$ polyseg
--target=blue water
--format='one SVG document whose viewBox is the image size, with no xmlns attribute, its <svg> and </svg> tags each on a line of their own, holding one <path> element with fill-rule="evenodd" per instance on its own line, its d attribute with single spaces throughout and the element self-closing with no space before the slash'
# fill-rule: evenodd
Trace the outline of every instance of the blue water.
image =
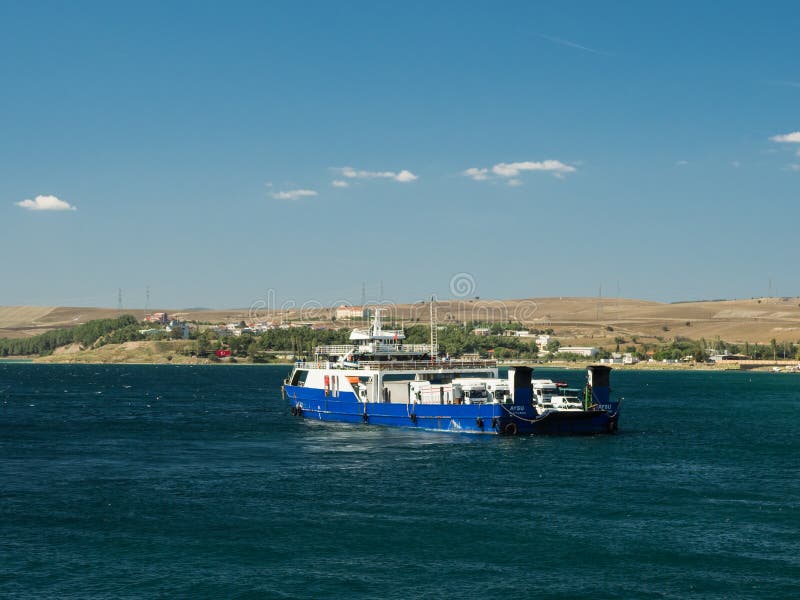
<svg viewBox="0 0 800 600">
<path fill-rule="evenodd" d="M 615 394 L 625 397 L 619 435 L 584 438 L 500 438 L 313 423 L 291 417 L 278 392 L 286 367 L 81 366 L 0 364 L 0 597 L 20 597 L 433 598 L 545 597 L 558 598 L 793 598 L 800 589 L 800 376 L 736 373 L 613 372 Z M 548 373 L 581 384 L 581 372 Z"/>
</svg>

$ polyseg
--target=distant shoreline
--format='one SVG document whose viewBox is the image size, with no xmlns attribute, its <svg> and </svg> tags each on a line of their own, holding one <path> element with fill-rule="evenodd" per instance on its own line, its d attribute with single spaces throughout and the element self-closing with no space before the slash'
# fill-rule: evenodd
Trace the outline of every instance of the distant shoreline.
<svg viewBox="0 0 800 600">
<path fill-rule="evenodd" d="M 52 360 L 52 356 L 34 359 L 10 358 L 0 358 L 0 364 L 67 365 L 122 365 L 145 366 L 201 366 L 264 367 L 275 366 L 292 368 L 295 363 L 291 362 L 273 362 L 265 363 L 216 361 L 212 362 L 206 359 L 194 362 L 184 361 L 153 361 L 147 362 L 133 361 L 129 362 L 125 361 Z M 712 365 L 699 365 L 691 366 L 684 364 L 639 363 L 635 365 L 608 365 L 616 371 L 646 371 L 703 372 L 726 373 L 758 372 L 780 374 L 800 374 L 800 371 L 788 371 L 783 369 L 774 372 L 771 367 L 761 367 L 746 369 L 725 368 Z M 595 362 L 557 363 L 537 363 L 529 361 L 521 360 L 504 362 L 497 367 L 504 368 L 520 365 L 530 366 L 534 369 L 549 370 L 580 371 L 585 370 L 587 366 L 599 363 Z"/>
</svg>

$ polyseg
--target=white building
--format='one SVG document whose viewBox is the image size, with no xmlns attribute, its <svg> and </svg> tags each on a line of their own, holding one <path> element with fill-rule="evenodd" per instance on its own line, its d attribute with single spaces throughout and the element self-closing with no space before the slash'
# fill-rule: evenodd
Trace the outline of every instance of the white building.
<svg viewBox="0 0 800 600">
<path fill-rule="evenodd" d="M 629 353 L 621 354 L 623 353 L 613 352 L 610 358 L 599 359 L 602 364 L 620 364 L 631 365 L 635 364 L 639 362 L 638 358 L 631 353 Z"/>
<path fill-rule="evenodd" d="M 171 333 L 172 331 L 176 330 L 180 331 L 183 339 L 189 339 L 190 335 L 190 324 L 184 321 L 174 320 L 173 318 L 166 326 L 164 330 Z"/>
<path fill-rule="evenodd" d="M 369 317 L 369 310 L 363 306 L 356 306 L 340 305 L 336 310 L 335 315 L 337 320 L 342 319 L 365 319 Z"/>
<path fill-rule="evenodd" d="M 560 354 L 573 354 L 591 358 L 596 356 L 599 351 L 597 348 L 591 347 L 575 347 L 563 346 L 558 348 L 557 353 Z"/>
</svg>

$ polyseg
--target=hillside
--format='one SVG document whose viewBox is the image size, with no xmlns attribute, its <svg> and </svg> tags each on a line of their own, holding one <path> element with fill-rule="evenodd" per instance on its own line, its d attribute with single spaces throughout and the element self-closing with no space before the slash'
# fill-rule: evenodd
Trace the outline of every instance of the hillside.
<svg viewBox="0 0 800 600">
<path fill-rule="evenodd" d="M 135 341 L 119 344 L 108 344 L 99 348 L 81 351 L 78 347 L 72 346 L 57 350 L 52 355 L 36 358 L 36 362 L 63 363 L 130 363 L 139 364 L 152 363 L 195 364 L 209 361 L 190 356 L 187 351 L 194 345 L 186 341 Z"/>
<path fill-rule="evenodd" d="M 482 300 L 442 301 L 436 304 L 438 322 L 443 324 L 467 321 L 501 322 L 518 321 L 531 328 L 555 330 L 559 338 L 576 343 L 608 344 L 618 337 L 659 340 L 680 337 L 711 340 L 719 339 L 734 343 L 767 343 L 774 338 L 779 342 L 800 340 L 800 298 L 760 298 L 756 299 L 674 303 L 670 304 L 638 300 L 606 298 L 534 298 L 502 301 Z M 26 337 L 57 328 L 73 326 L 92 320 L 117 316 L 118 310 L 105 308 L 12 306 L 0 308 L 0 337 Z M 322 308 L 309 313 L 286 311 L 280 313 L 242 309 L 167 311 L 184 319 L 211 323 L 265 320 L 329 321 L 332 311 Z M 429 305 L 424 303 L 389 306 L 389 311 L 398 321 L 426 323 L 429 319 Z M 128 314 L 144 317 L 144 310 L 124 310 Z M 359 321 L 338 321 L 339 325 L 359 324 Z"/>
<path fill-rule="evenodd" d="M 0 338 L 15 338 L 32 336 L 56 329 L 80 325 L 93 320 L 114 318 L 120 315 L 119 311 L 115 309 L 87 307 L 49 307 L 27 306 L 0 306 Z M 145 316 L 145 310 L 125 310 L 123 314 L 130 314 L 140 319 Z"/>
</svg>

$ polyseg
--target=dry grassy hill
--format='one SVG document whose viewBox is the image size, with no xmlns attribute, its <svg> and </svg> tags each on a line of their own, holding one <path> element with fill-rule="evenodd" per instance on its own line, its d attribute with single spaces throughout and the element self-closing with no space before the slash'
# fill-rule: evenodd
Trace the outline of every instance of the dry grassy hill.
<svg viewBox="0 0 800 600">
<path fill-rule="evenodd" d="M 454 323 L 466 321 L 485 321 L 496 322 L 519 321 L 532 328 L 544 329 L 552 328 L 561 339 L 573 343 L 612 344 L 616 337 L 644 340 L 666 340 L 678 337 L 713 340 L 717 338 L 734 343 L 750 342 L 767 343 L 774 338 L 779 342 L 800 340 L 800 298 L 767 298 L 666 304 L 655 302 L 625 299 L 571 298 L 565 297 L 499 301 L 485 300 L 441 301 L 436 304 L 438 323 Z M 118 310 L 102 308 L 42 307 L 16 306 L 0 308 L 0 337 L 16 337 L 33 335 L 50 329 L 75 325 L 91 320 L 116 316 Z M 212 323 L 260 320 L 330 320 L 332 310 L 268 312 L 243 309 L 225 310 L 211 310 L 167 311 L 185 319 Z M 397 321 L 428 323 L 431 308 L 425 302 L 386 307 Z M 146 312 L 142 310 L 123 311 L 141 318 Z M 339 321 L 343 326 L 352 322 Z"/>
<path fill-rule="evenodd" d="M 16 306 L 0 307 L 0 338 L 11 338 L 31 336 L 51 330 L 79 325 L 92 320 L 117 317 L 120 313 L 114 309 L 100 308 Z M 123 312 L 142 318 L 146 315 L 144 310 L 127 310 Z"/>
<path fill-rule="evenodd" d="M 120 344 L 108 344 L 99 348 L 81 351 L 79 347 L 75 345 L 56 350 L 52 355 L 38 358 L 37 362 L 64 363 L 98 363 L 163 364 L 167 363 L 180 364 L 196 364 L 200 362 L 209 362 L 188 355 L 185 350 L 192 347 L 192 342 L 188 341 L 176 340 L 178 341 L 141 341 L 127 342 Z"/>
</svg>

